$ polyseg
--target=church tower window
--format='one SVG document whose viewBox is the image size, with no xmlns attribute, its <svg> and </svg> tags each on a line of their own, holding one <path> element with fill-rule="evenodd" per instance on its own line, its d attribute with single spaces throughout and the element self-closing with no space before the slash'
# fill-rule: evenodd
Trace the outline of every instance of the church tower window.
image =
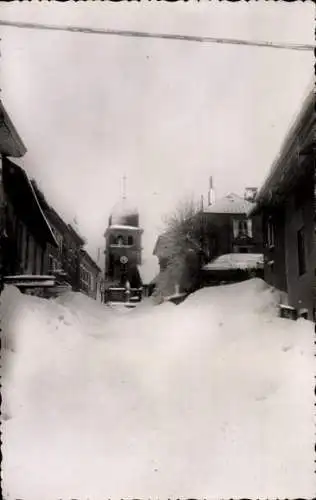
<svg viewBox="0 0 316 500">
<path fill-rule="evenodd" d="M 122 235 L 118 235 L 116 240 L 116 244 L 119 246 L 123 246 L 124 244 L 124 239 Z"/>
</svg>

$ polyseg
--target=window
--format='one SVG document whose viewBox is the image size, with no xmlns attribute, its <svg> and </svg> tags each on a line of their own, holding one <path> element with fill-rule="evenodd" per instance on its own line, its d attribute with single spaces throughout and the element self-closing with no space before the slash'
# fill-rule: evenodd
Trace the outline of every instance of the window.
<svg viewBox="0 0 316 500">
<path fill-rule="evenodd" d="M 89 289 L 91 288 L 92 279 L 91 274 L 82 264 L 80 267 L 80 274 L 81 288 L 90 290 Z"/>
<path fill-rule="evenodd" d="M 251 219 L 234 219 L 233 222 L 233 231 L 234 237 L 235 239 L 239 238 L 243 238 L 252 237 L 252 223 Z"/>
<path fill-rule="evenodd" d="M 114 270 L 114 258 L 112 254 L 109 255 L 108 264 L 108 274 L 109 276 L 113 276 Z"/>
<path fill-rule="evenodd" d="M 161 271 L 165 270 L 167 268 L 168 264 L 168 259 L 166 258 L 161 258 L 160 260 L 159 258 L 159 263 Z"/>
<path fill-rule="evenodd" d="M 122 235 L 118 235 L 116 240 L 116 244 L 120 246 L 123 246 L 124 244 L 124 239 Z"/>
<path fill-rule="evenodd" d="M 298 271 L 300 276 L 304 274 L 306 271 L 306 267 L 305 248 L 304 227 L 297 232 L 297 242 L 298 262 Z"/>
<path fill-rule="evenodd" d="M 59 250 L 62 251 L 63 243 L 63 236 L 54 228 L 56 227 L 52 227 L 52 231 L 55 237 L 58 244 Z"/>
<path fill-rule="evenodd" d="M 38 247 L 35 241 L 34 242 L 33 260 L 32 265 L 32 274 L 36 275 L 37 271 L 37 257 Z"/>
<path fill-rule="evenodd" d="M 57 259 L 51 255 L 49 255 L 48 260 L 49 270 L 49 274 L 51 274 L 53 272 L 58 270 L 59 268 L 59 264 Z"/>
<path fill-rule="evenodd" d="M 16 224 L 16 233 L 17 247 L 17 251 L 19 256 L 22 256 L 22 252 L 23 234 L 23 228 L 24 228 L 23 224 L 19 221 L 17 221 Z"/>
<path fill-rule="evenodd" d="M 119 247 L 131 246 L 134 244 L 134 240 L 133 236 L 127 236 L 124 234 L 120 234 L 116 236 L 112 235 L 111 234 L 109 241 L 111 246 L 121 246 Z"/>
<path fill-rule="evenodd" d="M 247 219 L 247 223 L 248 237 L 251 238 L 253 237 L 252 230 L 252 219 Z"/>
<path fill-rule="evenodd" d="M 40 273 L 43 274 L 44 274 L 44 270 L 45 254 L 45 250 L 43 247 L 41 250 L 41 256 Z"/>
<path fill-rule="evenodd" d="M 28 265 L 29 249 L 29 244 L 30 236 L 28 232 L 26 232 L 25 247 L 25 256 L 24 263 L 26 269 Z"/>
<path fill-rule="evenodd" d="M 53 259 L 52 255 L 49 255 L 48 260 L 49 274 L 51 274 L 53 270 Z"/>
<path fill-rule="evenodd" d="M 234 238 L 237 238 L 238 236 L 238 222 L 240 222 L 236 219 L 234 219 L 233 222 L 233 232 Z"/>
<path fill-rule="evenodd" d="M 122 273 L 126 273 L 128 268 L 127 266 L 127 262 L 123 261 L 124 262 L 120 261 L 120 269 Z"/>
<path fill-rule="evenodd" d="M 123 262 L 125 263 L 120 262 L 120 280 L 123 285 L 125 283 L 127 279 L 128 267 L 127 263 Z"/>
<path fill-rule="evenodd" d="M 244 236 L 246 236 L 248 232 L 248 229 L 247 224 L 245 220 L 240 220 L 238 226 L 238 235 L 239 237 Z"/>
<path fill-rule="evenodd" d="M 267 226 L 267 243 L 269 248 L 273 248 L 275 245 L 275 225 L 271 217 L 268 219 Z"/>
</svg>

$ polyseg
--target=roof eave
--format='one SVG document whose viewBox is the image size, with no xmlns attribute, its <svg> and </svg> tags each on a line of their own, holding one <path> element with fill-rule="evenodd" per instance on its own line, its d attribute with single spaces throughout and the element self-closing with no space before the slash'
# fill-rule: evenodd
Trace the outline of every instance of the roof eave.
<svg viewBox="0 0 316 500">
<path fill-rule="evenodd" d="M 84 238 L 80 235 L 78 233 L 75 229 L 71 224 L 67 224 L 67 228 L 70 233 L 76 238 L 78 243 L 82 246 L 85 245 L 86 242 Z"/>
<path fill-rule="evenodd" d="M 314 107 L 315 97 L 314 90 L 311 90 L 305 99 L 301 109 L 291 127 L 286 135 L 280 150 L 273 163 L 269 173 L 265 180 L 256 197 L 256 203 L 261 204 L 267 197 L 269 191 L 282 176 L 282 168 L 288 158 L 292 156 L 296 146 L 295 138 L 299 136 L 300 130 L 304 127 L 304 123 L 306 123 L 313 127 L 315 119 L 310 117 L 314 114 Z M 302 156 L 305 154 L 304 148 L 305 146 L 299 151 Z M 316 147 L 312 144 L 308 146 L 314 151 Z M 291 168 L 292 162 L 289 168 Z"/>
<path fill-rule="evenodd" d="M 2 118 L 2 123 L 1 125 L 5 127 L 8 131 L 9 137 L 8 141 L 4 144 L 0 144 L 0 153 L 5 156 L 14 157 L 21 157 L 25 155 L 27 151 L 27 149 L 13 124 L 13 123 L 4 107 L 2 102 L 0 99 L 0 115 Z"/>
<path fill-rule="evenodd" d="M 255 203 L 254 206 L 252 206 L 246 214 L 247 218 L 253 217 L 260 214 L 261 209 L 261 205 L 260 207 L 259 203 Z"/>
<path fill-rule="evenodd" d="M 98 272 L 102 272 L 101 268 L 100 268 L 90 255 L 85 249 L 81 249 L 80 251 L 83 257 L 85 257 L 88 261 L 91 266 L 95 268 Z"/>
<path fill-rule="evenodd" d="M 39 241 L 50 243 L 53 246 L 58 247 L 58 243 L 54 235 L 51 227 L 43 211 L 31 182 L 27 174 L 23 168 L 6 158 L 3 164 L 3 185 L 5 194 L 10 199 L 22 220 L 27 224 L 34 225 L 32 226 Z M 18 187 L 20 191 L 16 191 Z"/>
<path fill-rule="evenodd" d="M 50 235 L 51 239 L 51 244 L 57 248 L 59 247 L 57 240 L 55 236 L 44 212 L 38 199 L 34 188 L 25 171 L 25 176 L 29 185 L 30 188 L 33 193 L 35 199 L 39 210 L 49 230 Z"/>
</svg>

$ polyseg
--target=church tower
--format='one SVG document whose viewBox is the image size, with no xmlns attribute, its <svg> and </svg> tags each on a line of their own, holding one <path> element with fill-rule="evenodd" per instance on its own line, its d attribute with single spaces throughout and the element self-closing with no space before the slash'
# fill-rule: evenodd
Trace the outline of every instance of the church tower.
<svg viewBox="0 0 316 500">
<path fill-rule="evenodd" d="M 105 287 L 106 301 L 126 301 L 127 296 L 131 299 L 135 296 L 141 299 L 141 295 L 142 285 L 138 268 L 141 264 L 141 254 L 142 252 L 141 239 L 143 231 L 139 224 L 139 213 L 137 208 L 128 202 L 124 193 L 123 199 L 114 206 L 110 215 L 105 235 Z"/>
</svg>

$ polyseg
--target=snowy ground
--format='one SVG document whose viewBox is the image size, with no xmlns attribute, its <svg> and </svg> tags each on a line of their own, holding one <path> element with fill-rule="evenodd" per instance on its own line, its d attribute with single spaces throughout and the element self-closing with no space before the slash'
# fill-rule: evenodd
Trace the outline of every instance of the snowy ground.
<svg viewBox="0 0 316 500">
<path fill-rule="evenodd" d="M 5 347 L 3 351 L 3 412 L 5 420 L 2 426 L 2 485 L 5 500 L 20 498 L 24 500 L 155 498 L 257 498 L 312 497 L 316 487 L 314 470 L 314 367 L 313 324 L 303 320 L 294 322 L 276 317 L 275 304 L 278 296 L 256 279 L 240 284 L 200 290 L 178 306 L 169 303 L 154 307 L 148 299 L 134 310 L 122 311 L 112 310 L 78 294 L 70 294 L 57 300 L 49 301 L 21 295 L 14 287 L 7 287 L 1 297 L 1 310 Z"/>
</svg>

